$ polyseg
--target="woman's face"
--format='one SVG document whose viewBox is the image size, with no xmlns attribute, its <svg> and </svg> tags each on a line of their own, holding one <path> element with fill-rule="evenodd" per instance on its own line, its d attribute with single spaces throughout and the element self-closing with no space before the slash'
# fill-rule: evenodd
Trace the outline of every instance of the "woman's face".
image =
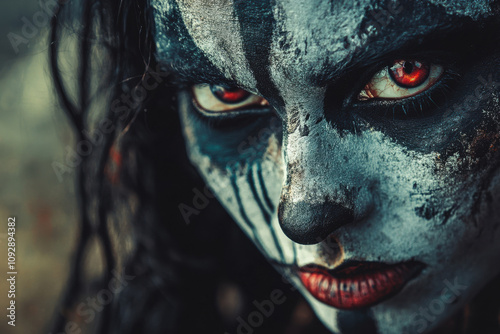
<svg viewBox="0 0 500 334">
<path fill-rule="evenodd" d="M 419 1 L 399 3 L 394 1 L 218 0 L 154 0 L 158 59 L 174 73 L 181 84 L 179 106 L 189 157 L 225 208 L 276 268 L 297 286 L 324 324 L 335 333 L 421 333 L 432 329 L 457 310 L 499 272 L 500 244 L 500 101 L 500 55 L 492 22 L 492 10 L 487 1 Z M 201 211 L 189 203 L 181 211 L 186 218 Z"/>
</svg>

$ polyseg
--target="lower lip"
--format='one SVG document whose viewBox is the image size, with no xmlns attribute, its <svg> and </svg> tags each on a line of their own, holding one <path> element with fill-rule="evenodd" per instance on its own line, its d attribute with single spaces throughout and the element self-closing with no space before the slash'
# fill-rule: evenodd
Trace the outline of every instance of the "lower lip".
<svg viewBox="0 0 500 334">
<path fill-rule="evenodd" d="M 324 303 L 339 309 L 349 310 L 370 307 L 397 294 L 410 280 L 418 275 L 422 268 L 422 264 L 418 263 L 410 262 L 391 265 L 365 262 L 354 266 L 330 273 L 327 269 L 315 267 L 309 267 L 301 268 L 299 272 L 299 276 L 304 286 L 315 298 Z"/>
</svg>

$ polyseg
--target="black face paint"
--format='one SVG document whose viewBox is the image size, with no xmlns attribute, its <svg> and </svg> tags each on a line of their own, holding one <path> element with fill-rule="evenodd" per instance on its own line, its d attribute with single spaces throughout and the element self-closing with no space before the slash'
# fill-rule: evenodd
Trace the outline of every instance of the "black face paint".
<svg viewBox="0 0 500 334">
<path fill-rule="evenodd" d="M 500 66 L 498 57 L 492 55 L 498 43 L 498 35 L 490 33 L 499 29 L 498 23 L 493 23 L 490 29 L 483 32 L 480 24 L 465 21 L 455 26 L 455 31 L 439 32 L 429 38 L 419 48 L 432 51 L 428 54 L 420 52 L 421 56 L 446 65 L 447 69 L 441 80 L 427 91 L 423 99 L 411 98 L 401 101 L 403 109 L 399 106 L 399 102 L 383 101 L 356 101 L 347 108 L 353 113 L 359 130 L 363 130 L 364 126 L 374 127 L 382 131 L 409 149 L 423 153 L 438 152 L 443 159 L 457 152 L 463 156 L 464 144 L 460 142 L 464 134 L 472 138 L 478 126 L 491 121 L 491 117 L 478 111 L 489 108 L 486 96 L 495 92 L 495 88 L 487 83 L 485 77 L 491 77 L 490 69 Z M 454 59 L 445 54 L 454 54 Z M 491 64 L 486 68 L 484 64 Z M 478 36 L 482 37 L 479 41 Z"/>
<path fill-rule="evenodd" d="M 158 1 L 153 4 L 158 12 L 162 13 L 161 18 L 161 29 L 157 29 L 157 52 L 160 62 L 169 69 L 169 71 L 176 74 L 178 79 L 191 80 L 194 78 L 203 82 L 214 82 L 219 83 L 228 81 L 216 67 L 209 61 L 204 52 L 197 47 L 187 29 L 180 14 L 178 5 L 174 0 L 165 5 Z"/>
<path fill-rule="evenodd" d="M 274 0 L 265 0 L 263 1 L 235 1 L 235 11 L 240 23 L 243 46 L 247 60 L 257 82 L 257 88 L 262 95 L 275 105 L 283 105 L 282 99 L 274 83 L 272 82 L 269 70 L 269 62 L 270 50 L 275 24 L 275 20 L 273 14 L 273 9 L 276 4 Z"/>
</svg>

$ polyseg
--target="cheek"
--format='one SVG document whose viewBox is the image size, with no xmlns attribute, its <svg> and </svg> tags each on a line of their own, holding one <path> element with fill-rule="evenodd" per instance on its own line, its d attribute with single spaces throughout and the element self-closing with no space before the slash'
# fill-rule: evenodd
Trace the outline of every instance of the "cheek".
<svg viewBox="0 0 500 334">
<path fill-rule="evenodd" d="M 294 256 L 290 254 L 290 241 L 286 240 L 279 227 L 276 217 L 276 210 L 283 181 L 283 175 L 284 167 L 281 148 L 281 123 L 272 117 L 262 117 L 250 124 L 219 127 L 211 127 L 203 120 L 198 117 L 190 105 L 188 95 L 180 96 L 180 114 L 189 158 L 207 184 L 212 190 L 222 205 L 262 252 L 269 257 L 277 260 L 291 262 Z"/>
<path fill-rule="evenodd" d="M 276 161 L 277 157 L 271 153 L 275 150 L 270 148 L 270 152 L 265 153 L 261 159 L 254 160 L 244 165 L 237 165 L 222 171 L 209 163 L 210 157 L 205 156 L 194 161 L 206 160 L 208 164 L 197 164 L 198 169 L 208 185 L 213 191 L 222 205 L 240 227 L 252 241 L 260 252 L 270 259 L 282 263 L 292 263 L 296 262 L 295 246 L 281 231 L 277 218 L 276 209 L 283 180 L 283 172 L 282 163 Z"/>
<path fill-rule="evenodd" d="M 461 138 L 454 147 L 454 152 L 446 154 L 445 158 L 439 157 L 436 161 L 436 173 L 447 177 L 454 185 L 455 192 L 451 194 L 461 206 L 463 210 L 461 219 L 475 226 L 486 226 L 494 220 L 498 221 L 499 216 L 494 203 L 500 189 L 494 179 L 500 175 L 500 106 L 497 94 L 478 111 L 483 115 L 480 123 L 474 129 L 469 129 L 467 133 L 463 133 Z"/>
<path fill-rule="evenodd" d="M 202 156 L 210 159 L 212 166 L 224 172 L 228 169 L 235 170 L 244 166 L 253 164 L 261 160 L 267 159 L 279 164 L 281 156 L 281 122 L 269 112 L 268 114 L 260 114 L 259 117 L 241 116 L 212 118 L 206 117 L 197 112 L 191 101 L 191 94 L 184 92 L 179 95 L 179 109 L 188 152 L 195 152 L 196 154 L 189 156 L 193 159 L 198 159 Z M 197 165 L 198 161 L 192 161 Z"/>
</svg>

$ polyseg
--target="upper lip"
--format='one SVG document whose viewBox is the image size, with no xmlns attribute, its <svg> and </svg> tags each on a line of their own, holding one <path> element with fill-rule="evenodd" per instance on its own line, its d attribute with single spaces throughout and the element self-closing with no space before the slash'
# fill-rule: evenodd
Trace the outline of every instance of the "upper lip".
<svg viewBox="0 0 500 334">
<path fill-rule="evenodd" d="M 409 281 L 417 276 L 425 266 L 423 263 L 416 261 L 410 261 L 393 264 L 378 262 L 352 261 L 346 261 L 334 269 L 330 270 L 324 267 L 316 265 L 310 265 L 299 268 L 299 277 L 306 288 L 315 298 L 324 303 L 340 309 L 352 309 L 370 307 L 398 293 Z"/>
</svg>

